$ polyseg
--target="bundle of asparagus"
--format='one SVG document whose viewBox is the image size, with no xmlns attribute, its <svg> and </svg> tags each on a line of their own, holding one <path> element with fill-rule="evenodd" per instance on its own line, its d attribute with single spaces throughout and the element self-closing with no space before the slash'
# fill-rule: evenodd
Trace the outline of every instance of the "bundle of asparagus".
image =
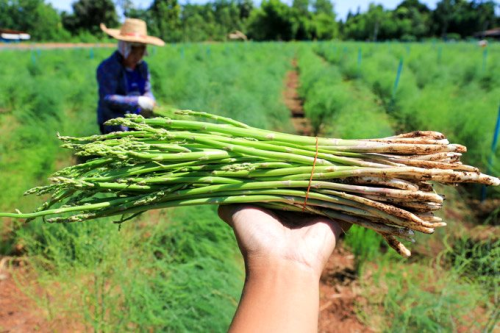
<svg viewBox="0 0 500 333">
<path fill-rule="evenodd" d="M 28 190 L 26 194 L 51 194 L 51 198 L 33 213 L 0 213 L 0 216 L 31 219 L 42 216 L 55 215 L 47 222 L 76 222 L 121 214 L 120 223 L 148 210 L 187 205 L 253 203 L 267 208 L 316 214 L 369 228 L 380 234 L 401 255 L 407 257 L 412 254 L 399 240 L 413 241 L 414 231 L 432 234 L 435 228 L 447 225 L 433 213 L 442 207 L 443 197 L 435 193 L 429 181 L 450 184 L 470 182 L 496 186 L 500 184 L 500 179 L 480 173 L 477 168 L 462 164 L 459 157 L 467 149 L 463 146 L 449 143 L 440 132 L 420 131 L 380 139 L 350 140 L 298 136 L 254 128 L 231 119 L 201 112 L 176 110 L 176 114 L 188 119 L 178 120 L 162 117 L 147 119 L 136 115 L 110 120 L 108 124 L 128 126 L 132 131 L 78 138 L 60 136 L 64 147 L 74 149 L 77 155 L 93 157 L 85 163 L 62 169 L 51 178 L 53 184 Z M 206 121 L 195 121 L 192 117 L 203 117 Z"/>
</svg>

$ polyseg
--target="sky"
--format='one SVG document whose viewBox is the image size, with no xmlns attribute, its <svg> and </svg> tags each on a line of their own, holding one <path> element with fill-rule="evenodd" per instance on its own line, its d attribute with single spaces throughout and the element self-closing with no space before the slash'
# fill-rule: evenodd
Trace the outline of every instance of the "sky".
<svg viewBox="0 0 500 333">
<path fill-rule="evenodd" d="M 345 20 L 348 12 L 356 12 L 359 6 L 362 12 L 367 10 L 370 3 L 375 2 L 373 3 L 381 4 L 388 9 L 393 9 L 403 0 L 334 0 L 334 7 L 337 14 L 337 18 Z M 47 3 L 51 3 L 56 9 L 70 12 L 72 7 L 73 0 L 46 0 Z M 134 5 L 139 8 L 147 8 L 154 0 L 132 0 Z M 421 0 L 421 2 L 427 4 L 428 8 L 434 9 L 438 0 Z M 193 3 L 206 3 L 208 0 L 179 0 L 180 4 L 184 4 L 188 2 Z M 290 3 L 294 0 L 284 0 L 284 2 Z M 260 0 L 254 0 L 255 3 L 260 3 Z"/>
</svg>

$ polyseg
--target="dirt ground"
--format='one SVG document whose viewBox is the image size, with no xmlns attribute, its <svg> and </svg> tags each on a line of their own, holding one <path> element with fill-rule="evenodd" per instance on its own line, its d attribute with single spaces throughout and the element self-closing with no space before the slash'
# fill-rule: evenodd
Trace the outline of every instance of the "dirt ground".
<svg viewBox="0 0 500 333">
<path fill-rule="evenodd" d="M 299 75 L 295 59 L 292 63 L 293 69 L 288 72 L 285 79 L 285 89 L 283 93 L 284 102 L 287 107 L 291 112 L 291 120 L 295 129 L 296 129 L 297 134 L 304 135 L 312 135 L 312 128 L 308 119 L 304 117 L 303 102 L 298 94 L 297 90 L 300 84 L 299 79 Z"/>
<path fill-rule="evenodd" d="M 85 327 L 73 318 L 57 317 L 47 312 L 47 308 L 33 300 L 26 291 L 35 292 L 37 297 L 43 299 L 52 297 L 36 284 L 36 279 L 22 263 L 19 259 L 5 257 L 0 259 L 0 333 L 49 332 L 85 332 Z M 320 283 L 320 300 L 319 333 L 345 332 L 373 332 L 358 320 L 355 310 L 355 303 L 362 298 L 354 267 L 354 256 L 340 244 L 330 258 L 322 275 Z"/>
<path fill-rule="evenodd" d="M 83 325 L 69 318 L 60 318 L 55 314 L 51 314 L 47 312 L 46 308 L 36 303 L 29 295 L 27 290 L 36 293 L 37 298 L 50 298 L 51 296 L 45 293 L 36 283 L 36 278 L 30 274 L 29 270 L 23 263 L 21 258 L 4 257 L 0 259 L 0 333 L 51 332 L 84 332 Z"/>
<path fill-rule="evenodd" d="M 25 332 L 37 330 L 43 325 L 43 318 L 38 311 L 35 310 L 36 306 L 32 300 L 19 289 L 14 279 L 13 270 L 6 268 L 9 258 L 1 258 L 0 263 L 0 332 Z M 21 273 L 21 269 L 16 270 Z"/>
<path fill-rule="evenodd" d="M 341 243 L 335 250 L 329 260 L 320 280 L 320 302 L 319 333 L 335 333 L 339 332 L 356 333 L 364 333 L 373 332 L 360 321 L 356 314 L 356 302 L 362 300 L 361 290 L 358 284 L 355 268 L 354 255 L 344 248 Z"/>
<path fill-rule="evenodd" d="M 355 308 L 355 302 L 361 298 L 354 263 L 354 255 L 344 248 L 341 243 L 330 257 L 320 282 L 320 305 L 319 328 L 319 333 L 331 333 L 342 332 L 342 333 L 373 332 L 360 322 L 356 315 Z M 290 110 L 293 124 L 298 134 L 303 135 L 312 135 L 312 128 L 307 118 L 305 118 L 303 107 L 303 102 L 298 94 L 297 90 L 300 84 L 296 61 L 292 62 L 293 69 L 287 73 L 285 80 L 285 89 L 283 95 L 285 104 Z"/>
</svg>

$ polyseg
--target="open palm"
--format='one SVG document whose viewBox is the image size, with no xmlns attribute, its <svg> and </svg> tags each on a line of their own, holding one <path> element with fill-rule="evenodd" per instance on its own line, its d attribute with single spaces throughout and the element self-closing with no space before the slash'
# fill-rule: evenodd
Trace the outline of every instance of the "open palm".
<svg viewBox="0 0 500 333">
<path fill-rule="evenodd" d="M 237 205 L 239 206 L 221 206 L 218 211 L 221 218 L 233 227 L 238 243 L 247 265 L 259 265 L 259 263 L 266 263 L 283 260 L 303 265 L 306 269 L 310 269 L 319 276 L 328 258 L 335 247 L 338 238 L 344 228 L 338 223 L 327 218 L 295 213 L 275 212 L 255 206 Z"/>
</svg>

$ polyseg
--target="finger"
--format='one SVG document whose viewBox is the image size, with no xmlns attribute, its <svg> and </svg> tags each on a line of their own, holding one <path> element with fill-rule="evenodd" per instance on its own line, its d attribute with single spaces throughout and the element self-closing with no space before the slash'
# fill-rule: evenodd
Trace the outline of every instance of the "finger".
<svg viewBox="0 0 500 333">
<path fill-rule="evenodd" d="M 256 208 L 255 206 L 239 204 L 234 204 L 236 205 L 220 205 L 218 211 L 219 217 L 228 224 L 233 228 L 235 223 L 236 219 L 236 215 L 240 212 L 248 209 L 252 209 Z"/>
<path fill-rule="evenodd" d="M 219 206 L 218 213 L 220 218 L 232 227 L 234 227 L 236 222 L 247 220 L 245 219 L 260 221 L 258 220 L 277 219 L 276 215 L 271 211 L 261 207 L 252 205 L 242 204 L 237 205 L 223 205 Z"/>
<path fill-rule="evenodd" d="M 318 219 L 323 220 L 327 223 L 331 224 L 332 222 L 336 225 L 332 225 L 332 228 L 334 228 L 336 233 L 336 235 L 340 236 L 343 232 L 345 234 L 351 228 L 352 224 L 344 221 L 339 220 L 335 220 L 322 216 L 316 216 L 312 218 L 314 219 Z"/>
</svg>

